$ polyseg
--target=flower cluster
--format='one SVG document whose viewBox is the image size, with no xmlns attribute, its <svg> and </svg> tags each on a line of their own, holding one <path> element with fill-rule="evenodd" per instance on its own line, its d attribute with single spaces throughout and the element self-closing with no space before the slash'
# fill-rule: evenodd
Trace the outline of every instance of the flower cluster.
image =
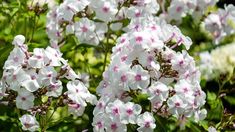
<svg viewBox="0 0 235 132">
<path fill-rule="evenodd" d="M 115 31 L 123 28 L 123 24 L 122 20 L 127 19 L 132 19 L 150 15 L 155 14 L 158 12 L 159 7 L 158 3 L 154 0 L 140 0 L 142 1 L 136 0 L 132 1 L 114 0 L 102 0 L 98 2 L 95 0 L 66 0 L 61 4 L 50 11 L 47 16 L 47 34 L 50 39 L 52 47 L 56 47 L 60 44 L 64 42 L 64 36 L 70 34 L 75 34 L 75 35 L 81 43 L 84 43 L 93 45 L 97 45 L 104 39 L 105 35 L 109 28 Z M 142 21 L 138 21 L 139 24 Z"/>
<path fill-rule="evenodd" d="M 177 27 L 165 23 L 165 22 L 152 17 L 142 17 L 135 20 L 142 19 L 144 24 L 139 24 L 137 28 L 129 28 L 133 26 L 130 23 L 128 32 L 117 39 L 117 44 L 113 49 L 113 53 L 111 59 L 111 63 L 107 70 L 103 74 L 103 79 L 97 88 L 97 92 L 101 97 L 94 111 L 94 117 L 93 124 L 97 132 L 99 128 L 109 130 L 110 124 L 104 124 L 97 118 L 100 112 L 105 117 L 114 121 L 118 128 L 126 128 L 127 123 L 135 124 L 136 122 L 139 126 L 138 131 L 153 130 L 155 127 L 153 114 L 145 113 L 148 111 L 164 117 L 168 117 L 172 115 L 181 120 L 192 117 L 197 121 L 204 119 L 206 115 L 206 110 L 200 108 L 204 105 L 206 95 L 201 89 L 199 82 L 200 82 L 200 71 L 195 67 L 195 63 L 192 57 L 188 54 L 186 50 L 182 50 L 177 51 L 177 49 L 184 48 L 189 49 L 191 44 L 191 39 L 183 35 Z M 147 100 L 151 102 L 150 109 L 142 108 L 137 104 L 132 103 L 138 95 L 147 95 Z"/>
<path fill-rule="evenodd" d="M 181 22 L 182 18 L 186 16 L 187 15 L 192 15 L 195 20 L 198 21 L 199 21 L 207 9 L 208 7 L 213 6 L 217 3 L 218 0 L 172 0 L 169 7 L 167 8 L 167 12 L 163 11 L 162 17 L 166 18 L 169 21 L 176 20 L 174 21 Z"/>
<path fill-rule="evenodd" d="M 94 116 L 95 114 L 92 125 L 94 126 L 94 131 L 105 131 L 103 130 L 115 132 L 116 131 L 127 131 L 127 127 L 126 124 L 137 124 L 140 126 L 137 130 L 139 131 L 150 130 L 154 129 L 156 127 L 155 123 L 155 119 L 154 119 L 152 114 L 148 112 L 146 112 L 142 114 L 140 114 L 142 109 L 140 105 L 129 102 L 125 103 L 118 99 L 114 100 L 116 101 L 111 101 L 109 97 L 101 97 L 97 104 L 93 112 Z"/>
<path fill-rule="evenodd" d="M 206 80 L 210 80 L 216 78 L 214 77 L 218 77 L 218 74 L 229 74 L 233 73 L 235 66 L 235 52 L 234 54 L 235 47 L 235 43 L 231 43 L 233 44 L 228 44 L 224 46 L 219 47 L 213 50 L 209 53 L 210 52 L 204 52 L 200 53 L 200 69 L 202 73 L 202 75 Z"/>
<path fill-rule="evenodd" d="M 234 24 L 235 18 L 235 6 L 230 4 L 231 5 L 225 6 L 225 9 L 220 9 L 216 12 L 209 15 L 208 15 L 203 24 L 206 30 L 210 32 L 213 37 L 215 44 L 218 44 L 224 37 L 235 33 L 235 22 Z"/>
<path fill-rule="evenodd" d="M 45 114 L 46 109 L 50 104 L 50 100 L 45 104 L 36 104 L 37 106 L 34 105 L 34 101 L 37 97 L 46 96 L 52 98 L 63 97 L 63 103 L 68 106 L 70 112 L 75 115 L 79 116 L 82 115 L 87 103 L 95 104 L 96 100 L 96 97 L 90 93 L 85 85 L 81 81 L 79 77 L 71 68 L 68 64 L 66 60 L 62 58 L 62 53 L 57 49 L 49 47 L 45 49 L 39 48 L 35 48 L 33 52 L 29 52 L 26 44 L 24 44 L 25 40 L 24 36 L 18 35 L 14 38 L 13 45 L 15 46 L 13 50 L 10 54 L 3 68 L 4 70 L 2 79 L 0 85 L 0 98 L 4 101 L 8 101 L 9 104 L 15 102 L 17 108 L 24 110 L 30 111 L 34 116 L 38 113 Z M 61 79 L 67 79 L 67 92 L 62 93 L 63 87 Z M 25 120 L 31 120 L 31 117 L 26 116 L 21 118 L 21 123 Z M 23 129 L 30 130 L 25 124 Z"/>
</svg>

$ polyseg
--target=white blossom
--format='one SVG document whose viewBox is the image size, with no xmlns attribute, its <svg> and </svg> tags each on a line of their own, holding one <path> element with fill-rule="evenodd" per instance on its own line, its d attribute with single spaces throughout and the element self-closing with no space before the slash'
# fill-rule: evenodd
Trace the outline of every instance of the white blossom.
<svg viewBox="0 0 235 132">
<path fill-rule="evenodd" d="M 36 120 L 35 116 L 29 115 L 30 114 L 26 114 L 21 117 L 19 119 L 22 125 L 22 129 L 26 131 L 28 130 L 29 131 L 37 131 L 39 128 L 39 124 Z"/>
</svg>

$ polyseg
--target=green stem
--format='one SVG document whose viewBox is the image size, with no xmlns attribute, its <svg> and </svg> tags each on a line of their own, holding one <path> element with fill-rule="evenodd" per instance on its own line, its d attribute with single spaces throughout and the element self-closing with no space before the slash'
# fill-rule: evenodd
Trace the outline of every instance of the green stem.
<svg viewBox="0 0 235 132">
<path fill-rule="evenodd" d="M 29 44 L 32 39 L 33 39 L 35 31 L 36 25 L 37 16 L 35 12 L 33 19 L 33 27 L 31 37 L 29 41 L 28 42 Z"/>
<path fill-rule="evenodd" d="M 52 113 L 48 119 L 47 118 L 47 122 L 48 120 L 49 122 L 56 111 L 57 110 L 57 106 L 56 105 Z"/>
<path fill-rule="evenodd" d="M 103 68 L 102 73 L 105 71 L 107 61 L 107 57 L 108 53 L 106 49 L 105 51 L 105 55 Z"/>
<path fill-rule="evenodd" d="M 104 49 L 105 53 L 104 63 L 102 73 L 105 71 L 107 61 L 108 51 L 107 47 L 103 44 L 102 45 Z M 109 31 L 110 23 L 106 24 L 108 25 L 108 30 L 107 34 L 106 43 L 108 46 L 109 42 Z"/>
</svg>

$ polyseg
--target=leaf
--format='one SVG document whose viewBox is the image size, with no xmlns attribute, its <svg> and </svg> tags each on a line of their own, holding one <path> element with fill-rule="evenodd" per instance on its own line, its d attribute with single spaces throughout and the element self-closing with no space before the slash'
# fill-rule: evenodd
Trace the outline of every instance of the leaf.
<svg viewBox="0 0 235 132">
<path fill-rule="evenodd" d="M 235 97 L 229 96 L 224 96 L 224 99 L 232 105 L 235 105 Z"/>
</svg>

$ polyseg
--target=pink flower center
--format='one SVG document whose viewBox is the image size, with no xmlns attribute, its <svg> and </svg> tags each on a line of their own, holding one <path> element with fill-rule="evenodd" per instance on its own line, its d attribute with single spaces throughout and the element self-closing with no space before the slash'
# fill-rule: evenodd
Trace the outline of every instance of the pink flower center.
<svg viewBox="0 0 235 132">
<path fill-rule="evenodd" d="M 113 114 L 117 115 L 119 112 L 118 108 L 115 108 L 112 110 Z"/>
<path fill-rule="evenodd" d="M 128 115 L 132 115 L 133 114 L 133 110 L 131 109 L 127 109 L 126 111 Z"/>
<path fill-rule="evenodd" d="M 28 128 L 32 127 L 32 124 L 26 123 L 24 123 L 24 125 L 27 129 Z"/>
<path fill-rule="evenodd" d="M 121 57 L 121 61 L 123 62 L 127 60 L 127 56 L 126 55 Z"/>
<path fill-rule="evenodd" d="M 184 93 L 187 93 L 188 92 L 188 88 L 186 87 L 187 88 L 183 88 Z"/>
<path fill-rule="evenodd" d="M 101 102 L 99 103 L 98 104 L 99 109 L 103 108 L 103 103 Z"/>
<path fill-rule="evenodd" d="M 103 7 L 102 10 L 103 12 L 108 13 L 109 12 L 109 8 L 107 7 Z"/>
<path fill-rule="evenodd" d="M 80 108 L 80 104 L 76 104 L 76 109 L 79 109 Z"/>
<path fill-rule="evenodd" d="M 152 30 L 156 30 L 156 26 L 152 26 L 151 28 Z"/>
<path fill-rule="evenodd" d="M 97 125 L 100 130 L 103 126 L 101 122 L 100 121 L 96 123 L 98 124 Z"/>
<path fill-rule="evenodd" d="M 143 39 L 141 36 L 137 36 L 139 37 L 136 37 L 136 42 L 140 43 L 141 41 L 142 43 Z"/>
<path fill-rule="evenodd" d="M 50 77 L 48 78 L 52 77 L 52 75 L 50 72 L 48 75 L 47 73 L 47 77 Z"/>
<path fill-rule="evenodd" d="M 14 62 L 18 62 L 19 60 L 19 58 L 17 57 L 15 57 L 13 58 Z"/>
<path fill-rule="evenodd" d="M 145 128 L 149 128 L 150 127 L 150 123 L 151 122 L 147 121 L 145 123 Z"/>
<path fill-rule="evenodd" d="M 176 10 L 177 12 L 181 12 L 182 11 L 182 7 L 180 6 L 176 8 Z"/>
<path fill-rule="evenodd" d="M 43 57 L 39 55 L 36 56 L 37 59 L 41 59 Z"/>
<path fill-rule="evenodd" d="M 17 80 L 17 76 L 15 75 L 13 75 L 13 80 Z"/>
<path fill-rule="evenodd" d="M 158 89 L 153 92 L 157 95 L 158 95 L 162 92 Z"/>
<path fill-rule="evenodd" d="M 182 59 L 180 62 L 179 60 L 179 65 L 183 65 L 184 63 L 184 61 Z"/>
<path fill-rule="evenodd" d="M 116 123 L 112 123 L 111 125 L 111 129 L 114 130 L 116 130 L 118 128 Z"/>
<path fill-rule="evenodd" d="M 137 74 L 135 77 L 136 82 L 137 81 L 141 81 L 142 78 L 140 74 Z"/>
<path fill-rule="evenodd" d="M 25 97 L 21 97 L 21 100 L 24 101 L 27 99 Z"/>
<path fill-rule="evenodd" d="M 80 90 L 76 89 L 76 93 L 79 93 L 79 91 Z"/>
<path fill-rule="evenodd" d="M 178 102 L 176 102 L 175 105 L 175 107 L 180 107 L 180 103 Z"/>
<path fill-rule="evenodd" d="M 121 77 L 121 81 L 124 82 L 128 81 L 127 80 L 127 79 L 126 75 L 122 75 Z"/>
<path fill-rule="evenodd" d="M 142 15 L 140 14 L 142 13 L 139 12 L 135 13 L 136 18 L 137 17 L 140 17 Z"/>
<path fill-rule="evenodd" d="M 126 39 L 124 38 L 122 38 L 121 41 L 121 43 L 124 43 Z"/>
<path fill-rule="evenodd" d="M 49 86 L 50 90 L 54 90 L 57 89 L 56 85 L 52 84 Z"/>
<path fill-rule="evenodd" d="M 117 72 L 118 70 L 118 66 L 114 66 L 113 71 Z"/>
<path fill-rule="evenodd" d="M 32 80 L 35 80 L 36 78 L 35 74 L 34 76 L 33 74 L 31 77 Z"/>
<path fill-rule="evenodd" d="M 61 36 L 61 33 L 60 32 L 56 32 L 56 36 L 59 37 Z"/>
<path fill-rule="evenodd" d="M 87 32 L 88 30 L 89 29 L 85 26 L 82 26 L 81 28 L 82 32 Z"/>
<path fill-rule="evenodd" d="M 153 56 L 148 56 L 148 61 L 149 63 L 153 61 L 154 57 L 153 59 Z"/>
</svg>

